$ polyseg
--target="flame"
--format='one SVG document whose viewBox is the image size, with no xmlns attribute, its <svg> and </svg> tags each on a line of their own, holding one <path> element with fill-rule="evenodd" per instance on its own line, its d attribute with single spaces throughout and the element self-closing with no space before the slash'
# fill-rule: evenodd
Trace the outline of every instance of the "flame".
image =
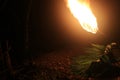
<svg viewBox="0 0 120 80">
<path fill-rule="evenodd" d="M 95 34 L 98 30 L 96 17 L 95 17 L 90 8 L 88 0 L 67 0 L 67 6 L 70 10 L 72 14 L 78 21 L 81 25 L 83 29 L 85 29 L 87 31 Z"/>
</svg>

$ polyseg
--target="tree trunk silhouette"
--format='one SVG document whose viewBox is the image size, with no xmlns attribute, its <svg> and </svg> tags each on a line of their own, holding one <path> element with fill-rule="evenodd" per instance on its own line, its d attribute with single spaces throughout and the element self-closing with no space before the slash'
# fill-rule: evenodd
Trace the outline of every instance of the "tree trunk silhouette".
<svg viewBox="0 0 120 80">
<path fill-rule="evenodd" d="M 8 72 L 10 76 L 10 77 L 14 78 L 14 75 L 15 73 L 12 66 L 11 62 L 10 53 L 9 55 L 10 47 L 8 43 L 8 39 L 7 41 L 3 42 L 3 49 L 4 61 L 5 65 L 7 68 Z"/>
</svg>

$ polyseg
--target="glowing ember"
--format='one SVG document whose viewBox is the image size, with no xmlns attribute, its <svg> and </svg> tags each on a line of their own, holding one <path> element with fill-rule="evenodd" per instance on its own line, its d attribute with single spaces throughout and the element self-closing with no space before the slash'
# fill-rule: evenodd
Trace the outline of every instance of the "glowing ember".
<svg viewBox="0 0 120 80">
<path fill-rule="evenodd" d="M 97 23 L 96 19 L 89 6 L 89 4 L 88 0 L 87 1 L 85 0 L 67 0 L 67 6 L 70 10 L 73 16 L 78 20 L 84 30 L 85 29 L 87 31 L 95 34 L 98 30 Z"/>
</svg>

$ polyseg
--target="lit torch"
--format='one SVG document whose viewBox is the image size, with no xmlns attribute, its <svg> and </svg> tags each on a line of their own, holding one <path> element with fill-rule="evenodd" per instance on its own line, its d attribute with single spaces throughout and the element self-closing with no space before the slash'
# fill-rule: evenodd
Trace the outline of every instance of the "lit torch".
<svg viewBox="0 0 120 80">
<path fill-rule="evenodd" d="M 89 1 L 87 0 L 67 0 L 67 6 L 72 14 L 78 21 L 81 25 L 83 29 L 85 29 L 87 31 L 95 34 L 98 30 L 96 17 L 94 15 L 91 10 L 89 5 Z"/>
</svg>

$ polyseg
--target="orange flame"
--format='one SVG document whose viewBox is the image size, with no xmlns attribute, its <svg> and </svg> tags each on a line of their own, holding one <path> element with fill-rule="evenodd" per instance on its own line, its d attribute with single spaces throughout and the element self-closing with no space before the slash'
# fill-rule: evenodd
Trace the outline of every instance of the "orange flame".
<svg viewBox="0 0 120 80">
<path fill-rule="evenodd" d="M 95 17 L 90 8 L 88 0 L 67 0 L 67 6 L 70 10 L 72 14 L 78 21 L 81 25 L 83 29 L 85 29 L 87 31 L 95 34 L 98 30 L 96 17 Z"/>
</svg>

